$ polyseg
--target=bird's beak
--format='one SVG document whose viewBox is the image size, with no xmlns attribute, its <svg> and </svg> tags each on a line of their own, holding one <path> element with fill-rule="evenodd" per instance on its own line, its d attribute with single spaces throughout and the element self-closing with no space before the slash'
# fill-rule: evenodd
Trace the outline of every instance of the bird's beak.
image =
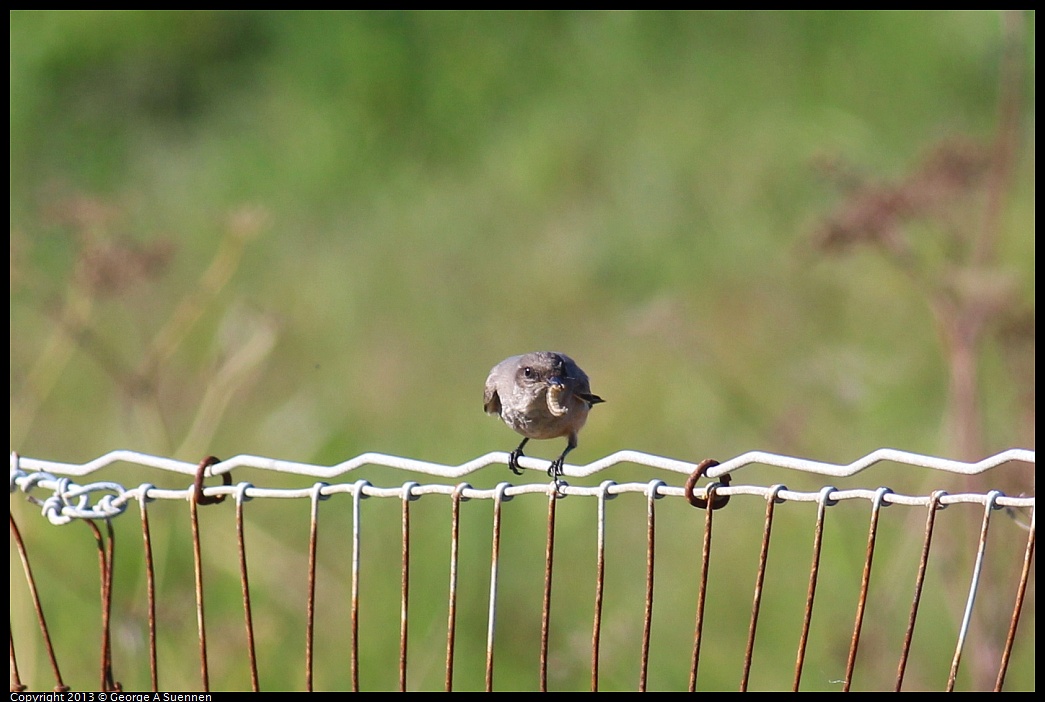
<svg viewBox="0 0 1045 702">
<path fill-rule="evenodd" d="M 565 384 L 562 378 L 558 376 L 554 376 L 548 379 L 548 385 L 555 387 L 561 387 L 565 385 Z"/>
</svg>

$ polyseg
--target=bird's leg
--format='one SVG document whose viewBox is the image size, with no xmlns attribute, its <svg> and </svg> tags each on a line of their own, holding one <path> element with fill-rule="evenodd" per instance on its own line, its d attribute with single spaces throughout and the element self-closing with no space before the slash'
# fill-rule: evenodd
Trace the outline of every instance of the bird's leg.
<svg viewBox="0 0 1045 702">
<path fill-rule="evenodd" d="M 512 451 L 509 455 L 508 467 L 517 475 L 522 475 L 522 470 L 518 463 L 518 459 L 523 456 L 523 448 L 529 440 L 529 437 L 523 439 L 516 449 Z"/>
<path fill-rule="evenodd" d="M 577 446 L 577 442 L 576 433 L 569 435 L 567 445 L 563 452 L 551 464 L 548 469 L 548 476 L 558 483 L 558 479 L 563 475 L 563 467 L 566 455 Z"/>
<path fill-rule="evenodd" d="M 552 480 L 557 497 L 566 496 L 562 489 L 567 483 L 561 479 L 563 472 L 563 466 L 566 455 L 574 446 L 568 446 L 561 455 L 552 462 L 548 470 L 548 475 Z"/>
</svg>

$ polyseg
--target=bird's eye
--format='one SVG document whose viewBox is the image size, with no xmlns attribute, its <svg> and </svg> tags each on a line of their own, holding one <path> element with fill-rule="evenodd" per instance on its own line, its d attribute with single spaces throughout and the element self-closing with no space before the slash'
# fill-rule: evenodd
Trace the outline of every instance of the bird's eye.
<svg viewBox="0 0 1045 702">
<path fill-rule="evenodd" d="M 527 366 L 523 368 L 523 373 L 526 378 L 531 378 L 534 376 L 534 372 L 532 368 Z"/>
</svg>

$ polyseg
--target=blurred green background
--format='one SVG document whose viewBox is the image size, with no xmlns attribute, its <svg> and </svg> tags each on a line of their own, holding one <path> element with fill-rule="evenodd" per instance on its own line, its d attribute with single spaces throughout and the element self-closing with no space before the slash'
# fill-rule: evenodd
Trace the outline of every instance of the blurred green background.
<svg viewBox="0 0 1045 702">
<path fill-rule="evenodd" d="M 11 449 L 25 456 L 80 463 L 119 447 L 183 459 L 248 454 L 331 465 L 369 450 L 452 464 L 516 445 L 518 437 L 479 409 L 488 368 L 508 355 L 546 348 L 569 353 L 587 371 L 602 398 L 570 459 L 583 464 L 623 448 L 697 461 L 758 450 L 845 463 L 881 446 L 972 460 L 1009 447 L 1034 448 L 1034 13 L 964 12 L 14 12 L 10 13 Z M 302 688 L 307 501 L 257 502 L 248 510 L 264 690 Z M 87 528 L 43 526 L 32 505 L 13 495 L 12 509 L 28 541 L 69 683 L 79 690 L 97 684 L 97 560 Z M 535 498 L 513 508 L 502 548 L 514 558 L 500 621 L 498 687 L 535 687 L 546 502 Z M 557 532 L 563 566 L 556 590 L 553 689 L 587 688 L 595 505 L 566 502 Z M 449 501 L 427 497 L 417 502 L 410 687 L 441 687 Z M 178 690 L 198 686 L 187 509 L 164 502 L 153 509 L 165 582 L 161 685 Z M 371 500 L 368 594 L 381 604 L 365 620 L 364 689 L 393 689 L 397 681 L 399 502 Z M 711 573 L 724 597 L 741 592 L 702 663 L 701 687 L 736 689 L 764 504 L 750 501 L 723 518 L 740 544 Z M 622 498 L 617 532 L 615 592 L 624 592 L 602 661 L 604 689 L 635 689 L 645 558 L 645 500 Z M 316 682 L 319 688 L 346 688 L 349 500 L 324 504 L 318 641 Z M 650 689 L 684 689 L 692 630 L 694 553 L 701 521 L 664 499 L 659 530 L 691 529 L 696 542 L 667 544 L 658 564 L 687 559 L 686 584 L 658 601 Z M 230 508 L 210 507 L 200 516 L 215 535 L 206 546 L 214 637 L 239 655 L 215 655 L 210 680 L 215 690 L 247 687 Z M 130 690 L 147 687 L 138 526 L 131 515 L 117 521 L 117 595 L 116 674 Z M 839 626 L 821 635 L 839 643 L 805 678 L 809 689 L 839 689 L 867 528 L 866 506 L 852 509 L 832 554 L 844 580 L 821 587 L 839 599 Z M 753 687 L 789 687 L 807 574 L 777 580 L 791 598 L 764 609 Z M 1034 494 L 1029 467 L 1009 465 L 975 481 L 882 465 L 838 486 L 889 487 L 908 494 L 993 488 Z M 12 553 L 12 631 L 30 685 L 49 687 L 20 567 Z M 465 503 L 465 533 L 482 535 L 462 552 L 461 587 L 486 602 L 490 504 Z M 936 603 L 943 633 L 909 687 L 943 687 L 953 645 L 960 586 Z M 484 603 L 461 614 L 459 687 L 482 688 Z M 816 490 L 824 480 L 753 466 L 734 481 Z M 179 477 L 115 467 L 96 479 L 184 487 Z M 1032 637 L 1018 650 L 1007 688 L 1034 689 Z M 681 477 L 623 465 L 586 482 L 662 479 L 680 485 Z M 795 557 L 806 571 L 812 510 L 795 508 Z M 881 676 L 866 674 L 863 687 L 889 687 L 895 670 L 896 637 L 882 644 Z M 369 467 L 346 477 L 391 486 L 420 476 Z M 233 478 L 270 486 L 309 485 L 309 480 L 244 472 Z M 479 488 L 515 477 L 493 465 L 467 478 Z M 894 604 L 904 619 L 914 570 L 904 571 Z M 1025 532 L 1001 519 L 997 537 L 1020 548 Z M 974 689 L 983 681 L 971 652 L 959 681 Z M 979 529 L 979 512 L 954 510 L 955 528 Z M 920 511 L 890 537 L 899 545 L 925 520 Z M 561 442 L 536 442 L 528 455 L 553 458 Z M 1012 588 L 1007 587 L 997 615 L 1007 623 Z"/>
</svg>

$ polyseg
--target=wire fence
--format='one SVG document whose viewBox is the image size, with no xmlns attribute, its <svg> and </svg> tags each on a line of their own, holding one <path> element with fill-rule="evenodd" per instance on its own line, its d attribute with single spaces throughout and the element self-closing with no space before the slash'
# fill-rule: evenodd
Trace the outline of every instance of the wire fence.
<svg viewBox="0 0 1045 702">
<path fill-rule="evenodd" d="M 28 590 L 12 597 L 11 688 L 69 690 L 61 668 L 100 658 L 99 690 L 133 689 L 211 689 L 216 659 L 219 686 L 258 689 L 296 685 L 282 675 L 298 655 L 275 624 L 290 599 L 305 602 L 290 615 L 305 624 L 298 687 L 313 689 L 420 689 L 431 687 L 437 667 L 443 690 L 580 688 L 601 689 L 923 689 L 1002 688 L 1016 656 L 1020 689 L 1033 689 L 1033 612 L 1034 496 L 1007 496 L 997 489 L 902 494 L 886 487 L 793 491 L 782 485 L 733 484 L 746 466 L 759 465 L 833 478 L 851 478 L 883 462 L 927 469 L 919 484 L 941 485 L 945 475 L 994 477 L 999 466 L 1033 470 L 1035 452 L 1013 448 L 972 464 L 883 448 L 844 465 L 754 451 L 723 462 L 689 462 L 625 450 L 583 466 L 565 465 L 566 478 L 583 478 L 621 464 L 660 469 L 686 480 L 634 482 L 498 484 L 493 488 L 411 481 L 387 487 L 341 477 L 364 468 L 380 467 L 452 480 L 507 461 L 507 453 L 493 452 L 456 466 L 372 453 L 329 467 L 249 456 L 188 462 L 117 450 L 81 465 L 11 455 L 11 492 L 27 496 L 53 526 L 85 522 L 93 532 L 100 584 L 98 655 L 85 642 L 85 593 L 33 575 L 31 563 L 63 561 L 74 547 L 66 529 L 48 542 L 33 523 L 32 554 L 11 510 L 13 589 L 20 566 Z M 156 534 L 177 532 L 183 517 L 158 507 L 188 503 L 197 675 L 190 680 L 176 662 L 170 675 L 161 664 L 190 645 L 168 615 L 173 607 L 188 619 L 169 570 L 158 576 Z M 266 519 L 252 506 L 281 501 L 308 504 L 306 555 L 294 554 L 304 573 L 251 542 Z M 117 464 L 192 476 L 192 484 L 174 489 L 109 481 L 73 482 Z M 116 563 L 116 523 L 134 505 L 138 527 L 119 532 L 136 553 Z M 215 597 L 203 581 L 226 580 L 235 572 L 239 598 Z M 231 480 L 236 469 L 260 470 L 270 486 Z M 398 506 L 393 520 L 361 504 L 370 499 Z M 273 487 L 291 475 L 321 479 L 306 487 Z M 15 625 L 26 606 L 34 611 L 36 630 Z M 80 641 L 60 664 L 60 635 Z M 222 523 L 201 519 L 201 511 L 232 510 Z M 279 598 L 291 582 L 304 583 L 303 597 Z M 548 462 L 523 456 L 521 466 L 543 472 Z M 129 632 L 141 648 L 114 641 L 114 632 Z M 224 558 L 204 555 L 215 544 L 231 544 Z M 293 531 L 295 522 L 278 520 L 267 529 Z M 951 505 L 962 511 L 945 523 L 941 513 Z M 34 675 L 22 678 L 26 650 Z M 319 553 L 328 538 L 337 545 L 333 553 Z M 438 502 L 438 514 L 420 508 L 421 503 Z M 627 504 L 607 506 L 622 495 Z"/>
</svg>

